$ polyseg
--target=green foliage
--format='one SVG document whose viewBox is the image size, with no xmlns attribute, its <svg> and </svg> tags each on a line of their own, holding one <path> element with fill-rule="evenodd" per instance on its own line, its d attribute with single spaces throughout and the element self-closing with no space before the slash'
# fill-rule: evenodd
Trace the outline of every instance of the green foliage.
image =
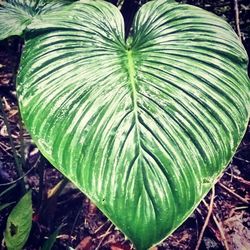
<svg viewBox="0 0 250 250">
<path fill-rule="evenodd" d="M 19 36 L 23 35 L 23 32 L 33 20 L 38 19 L 43 15 L 47 13 L 47 12 L 59 10 L 63 6 L 65 6 L 73 2 L 73 0 L 60 0 L 56 1 L 40 0 L 7 0 L 3 1 L 0 1 L 0 21 L 1 19 L 0 26 L 0 41 L 8 37 L 15 35 L 19 35 Z"/>
<path fill-rule="evenodd" d="M 63 226 L 59 226 L 50 236 L 45 242 L 41 250 L 51 250 L 56 241 L 56 237 L 57 237 L 62 227 Z"/>
<path fill-rule="evenodd" d="M 26 30 L 25 49 L 23 53 L 17 81 L 17 89 L 22 117 L 26 126 L 40 150 L 52 164 L 88 196 L 92 199 L 108 218 L 130 238 L 138 249 L 146 249 L 160 241 L 176 229 L 193 211 L 212 186 L 231 159 L 244 134 L 249 117 L 249 79 L 247 75 L 247 54 L 229 24 L 216 16 L 199 8 L 171 1 L 159 0 L 152 1 L 142 6 L 135 17 L 130 37 L 125 40 L 123 19 L 117 7 L 103 1 L 90 1 L 86 0 L 49 11 L 37 18 L 33 18 Z"/>
<path fill-rule="evenodd" d="M 32 211 L 31 191 L 30 191 L 25 194 L 11 212 L 8 217 L 6 229 L 4 235 L 6 245 L 8 250 L 17 250 L 22 249 L 28 238 L 31 229 L 32 223 L 32 215 L 33 209 Z"/>
</svg>

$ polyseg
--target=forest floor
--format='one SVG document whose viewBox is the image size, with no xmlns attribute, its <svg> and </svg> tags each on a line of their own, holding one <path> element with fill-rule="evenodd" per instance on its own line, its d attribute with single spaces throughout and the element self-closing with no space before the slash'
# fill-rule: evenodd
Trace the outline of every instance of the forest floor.
<svg viewBox="0 0 250 250">
<path fill-rule="evenodd" d="M 18 154 L 24 155 L 24 164 L 25 180 L 28 187 L 32 188 L 34 216 L 32 230 L 25 249 L 40 249 L 47 237 L 60 226 L 60 231 L 53 249 L 66 249 L 70 246 L 78 250 L 99 249 L 126 250 L 133 249 L 132 245 L 90 201 L 90 200 L 69 182 L 56 199 L 48 199 L 49 194 L 55 191 L 54 187 L 63 178 L 60 173 L 49 164 L 40 154 L 27 132 L 23 130 L 19 115 L 15 89 L 15 77 L 20 55 L 19 39 L 13 38 L 0 42 L 0 90 L 1 98 L 11 131 L 11 136 Z M 249 206 L 250 198 L 250 125 L 246 134 L 233 159 L 217 183 L 214 189 L 215 195 L 211 202 L 212 192 L 210 192 L 184 224 L 162 243 L 153 250 L 194 250 L 203 227 L 207 226 L 199 249 L 223 249 L 250 250 L 250 210 Z M 0 192 L 8 187 L 8 183 L 15 183 L 17 176 L 9 135 L 1 114 L 0 116 Z M 197 4 L 222 16 L 230 22 L 232 26 L 236 27 L 234 11 L 231 1 L 222 1 L 187 1 L 190 3 Z M 250 4 L 245 1 L 239 1 L 241 35 L 245 46 L 250 52 L 250 26 L 250 21 L 247 17 L 250 12 Z M 15 186 L 6 196 L 0 198 L 1 203 L 17 201 L 19 197 L 19 187 Z M 13 205 L 0 212 L 0 243 L 4 232 L 8 215 Z M 206 220 L 209 209 L 212 215 L 206 225 Z M 2 242 L 0 249 L 5 249 Z"/>
</svg>

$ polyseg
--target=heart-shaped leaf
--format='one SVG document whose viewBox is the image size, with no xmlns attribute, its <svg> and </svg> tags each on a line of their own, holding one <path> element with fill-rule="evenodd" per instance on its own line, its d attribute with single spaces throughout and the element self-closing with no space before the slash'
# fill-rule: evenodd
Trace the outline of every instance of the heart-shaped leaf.
<svg viewBox="0 0 250 250">
<path fill-rule="evenodd" d="M 110 220 L 130 238 L 138 249 L 145 249 L 162 240 L 180 225 L 192 212 L 214 183 L 232 157 L 245 131 L 249 116 L 249 79 L 247 75 L 247 54 L 229 24 L 216 16 L 196 7 L 164 0 L 156 0 L 145 4 L 136 15 L 133 25 L 131 36 L 125 41 L 123 18 L 116 7 L 103 1 L 84 1 L 34 19 L 28 27 L 25 49 L 18 78 L 18 93 L 22 115 L 27 128 L 41 151 L 53 165 L 69 178 L 75 185 L 91 198 Z"/>
</svg>

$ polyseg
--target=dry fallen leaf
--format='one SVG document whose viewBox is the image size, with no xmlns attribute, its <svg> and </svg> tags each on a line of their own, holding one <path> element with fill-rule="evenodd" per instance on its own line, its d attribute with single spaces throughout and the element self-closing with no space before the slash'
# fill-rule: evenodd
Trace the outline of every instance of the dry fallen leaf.
<svg viewBox="0 0 250 250">
<path fill-rule="evenodd" d="M 226 236 L 229 241 L 228 243 L 229 243 L 230 250 L 249 250 L 250 248 L 250 230 L 245 226 L 244 225 L 246 218 L 244 218 L 244 213 L 243 211 L 240 213 L 238 213 L 224 221 L 224 226 L 226 230 Z"/>
<path fill-rule="evenodd" d="M 77 246 L 75 250 L 86 250 L 90 249 L 92 240 L 93 239 L 89 236 L 88 236 L 84 238 Z"/>
</svg>

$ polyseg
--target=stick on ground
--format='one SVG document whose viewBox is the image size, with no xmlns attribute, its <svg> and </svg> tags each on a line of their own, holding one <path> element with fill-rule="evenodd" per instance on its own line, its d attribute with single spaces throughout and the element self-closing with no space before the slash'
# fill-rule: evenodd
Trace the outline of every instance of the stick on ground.
<svg viewBox="0 0 250 250">
<path fill-rule="evenodd" d="M 203 226 L 198 239 L 195 250 L 198 250 L 202 241 L 203 236 L 206 228 L 209 222 L 213 209 L 214 200 L 215 194 L 215 187 L 213 186 L 211 191 L 211 195 L 209 207 L 207 215 Z"/>
</svg>

